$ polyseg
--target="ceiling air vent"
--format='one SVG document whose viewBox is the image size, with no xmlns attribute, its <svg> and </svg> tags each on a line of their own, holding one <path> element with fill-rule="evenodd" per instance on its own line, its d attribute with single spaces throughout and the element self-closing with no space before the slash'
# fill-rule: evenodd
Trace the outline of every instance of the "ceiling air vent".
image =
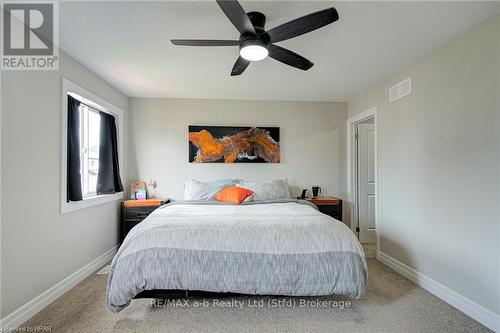
<svg viewBox="0 0 500 333">
<path fill-rule="evenodd" d="M 410 94 L 412 89 L 411 81 L 411 77 L 410 77 L 406 79 L 389 88 L 389 102 L 392 102 Z"/>
</svg>

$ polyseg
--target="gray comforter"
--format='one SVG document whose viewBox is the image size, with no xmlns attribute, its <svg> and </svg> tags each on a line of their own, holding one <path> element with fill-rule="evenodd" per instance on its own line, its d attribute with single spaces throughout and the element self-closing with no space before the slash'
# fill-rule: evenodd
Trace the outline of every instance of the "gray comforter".
<svg viewBox="0 0 500 333">
<path fill-rule="evenodd" d="M 109 310 L 118 312 L 129 304 L 132 298 L 143 290 L 164 289 L 196 290 L 268 295 L 308 296 L 338 294 L 359 298 L 364 296 L 367 277 L 367 267 L 361 245 L 350 229 L 341 222 L 319 212 L 314 205 L 298 200 L 287 200 L 233 205 L 207 201 L 201 202 L 175 202 L 159 208 L 129 233 L 112 261 L 107 287 L 107 299 Z"/>
</svg>

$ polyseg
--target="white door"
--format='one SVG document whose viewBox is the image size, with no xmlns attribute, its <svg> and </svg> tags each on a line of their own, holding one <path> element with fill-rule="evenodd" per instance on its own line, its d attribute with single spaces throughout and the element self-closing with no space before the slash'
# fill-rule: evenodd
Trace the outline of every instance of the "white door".
<svg viewBox="0 0 500 333">
<path fill-rule="evenodd" d="M 375 131 L 373 123 L 359 123 L 357 126 L 357 159 L 358 195 L 358 216 L 359 238 L 360 242 L 365 243 L 375 243 L 375 151 Z"/>
</svg>

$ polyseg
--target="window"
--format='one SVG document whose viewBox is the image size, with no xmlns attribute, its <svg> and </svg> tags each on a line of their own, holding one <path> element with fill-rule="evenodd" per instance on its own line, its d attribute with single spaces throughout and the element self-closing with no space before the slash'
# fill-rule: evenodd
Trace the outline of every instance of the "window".
<svg viewBox="0 0 500 333">
<path fill-rule="evenodd" d="M 82 186 L 82 193 L 84 198 L 86 198 L 97 195 L 96 186 L 97 188 L 97 182 L 99 159 L 100 127 L 100 116 L 97 110 L 84 104 L 80 104 L 79 110 L 80 112 L 80 129 L 81 155 L 81 166 L 80 166 Z"/>
<path fill-rule="evenodd" d="M 62 111 L 62 130 L 61 181 L 61 212 L 63 213 L 119 199 L 122 197 L 122 191 L 120 166 L 122 151 L 122 132 L 123 112 L 111 104 L 70 81 L 63 78 Z"/>
</svg>

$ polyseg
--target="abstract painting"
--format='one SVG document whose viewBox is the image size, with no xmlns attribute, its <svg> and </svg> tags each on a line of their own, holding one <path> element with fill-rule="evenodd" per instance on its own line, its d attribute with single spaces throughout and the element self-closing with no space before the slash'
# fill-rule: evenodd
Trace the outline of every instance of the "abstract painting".
<svg viewBox="0 0 500 333">
<path fill-rule="evenodd" d="M 279 127 L 239 127 L 217 126 L 189 126 L 188 130 L 189 150 L 189 162 L 196 163 L 280 163 Z"/>
</svg>

